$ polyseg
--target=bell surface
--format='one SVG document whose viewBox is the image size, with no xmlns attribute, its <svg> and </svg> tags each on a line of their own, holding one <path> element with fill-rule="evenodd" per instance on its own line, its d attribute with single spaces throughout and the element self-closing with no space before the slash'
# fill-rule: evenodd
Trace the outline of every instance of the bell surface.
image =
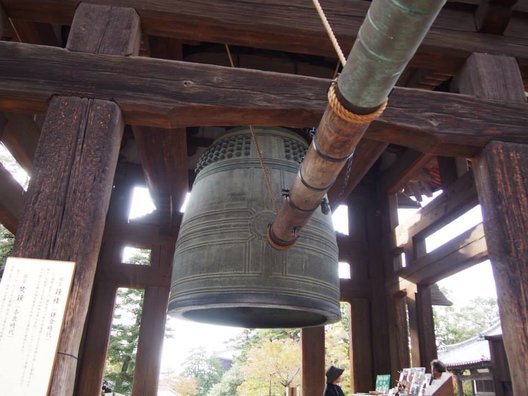
<svg viewBox="0 0 528 396">
<path fill-rule="evenodd" d="M 302 228 L 298 241 L 290 250 L 278 251 L 269 246 L 267 239 L 267 229 L 275 216 L 257 153 L 249 128 L 236 128 L 216 140 L 201 158 L 197 168 L 198 172 L 182 222 L 176 246 L 169 304 L 169 314 L 196 321 L 250 328 L 282 328 L 315 326 L 336 322 L 340 317 L 337 243 L 330 213 L 326 215 L 318 208 L 306 226 Z M 290 186 L 306 151 L 307 143 L 294 132 L 280 128 L 253 128 L 271 181 L 277 208 L 281 203 L 280 191 Z"/>
</svg>

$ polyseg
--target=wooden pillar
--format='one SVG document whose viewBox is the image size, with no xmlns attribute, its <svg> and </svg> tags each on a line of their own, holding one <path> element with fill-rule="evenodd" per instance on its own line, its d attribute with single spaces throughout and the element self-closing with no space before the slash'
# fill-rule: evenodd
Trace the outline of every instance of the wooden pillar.
<svg viewBox="0 0 528 396">
<path fill-rule="evenodd" d="M 406 296 L 405 300 L 407 308 L 409 332 L 410 344 L 410 362 L 412 367 L 419 367 L 421 363 L 420 346 L 419 322 L 419 318 L 417 301 L 417 285 L 410 282 L 406 286 Z"/>
<path fill-rule="evenodd" d="M 75 395 L 80 396 L 100 395 L 108 347 L 108 334 L 110 334 L 112 325 L 113 313 L 118 285 L 112 282 L 106 283 L 96 283 L 94 287 L 92 300 L 90 304 L 90 312 L 88 318 L 87 326 L 85 331 L 86 337 L 89 341 L 89 347 L 84 348 L 79 360 L 80 368 L 77 382 Z"/>
<path fill-rule="evenodd" d="M 7 17 L 3 8 L 1 4 L 0 5 L 0 37 L 2 37 L 4 32 L 5 25 L 7 22 Z"/>
<path fill-rule="evenodd" d="M 475 162 L 474 168 L 475 180 L 483 215 L 483 221 L 490 260 L 492 265 L 497 289 L 498 303 L 503 332 L 504 344 L 508 359 L 515 396 L 528 394 L 528 379 L 526 375 L 528 367 L 528 294 L 526 288 L 528 278 L 528 145 L 497 142 L 491 142 L 484 149 Z M 458 79 L 458 85 L 461 92 L 481 97 L 510 102 L 526 102 L 520 71 L 514 58 L 481 54 L 473 54 L 468 60 Z"/>
<path fill-rule="evenodd" d="M 116 280 L 106 276 L 97 276 L 98 272 L 112 267 L 115 262 L 120 260 L 121 244 L 113 238 L 108 237 L 113 234 L 121 235 L 127 233 L 123 228 L 119 229 L 119 225 L 127 222 L 131 199 L 131 181 L 132 177 L 118 167 L 114 180 L 114 187 L 105 224 L 105 233 L 101 250 L 99 255 L 96 274 L 84 338 L 79 358 L 78 375 L 75 391 L 75 396 L 97 396 L 101 391 L 113 317 L 113 313 L 117 291 L 120 285 Z M 120 231 L 109 232 L 108 229 Z"/>
<path fill-rule="evenodd" d="M 379 200 L 382 202 L 382 223 L 384 234 L 382 246 L 385 252 L 385 269 L 389 281 L 392 287 L 386 289 L 387 313 L 387 322 L 389 342 L 390 366 L 390 374 L 394 375 L 403 368 L 410 366 L 409 351 L 409 335 L 407 329 L 407 319 L 405 299 L 406 293 L 400 289 L 398 277 L 394 274 L 396 269 L 401 268 L 401 257 L 399 253 L 395 252 L 395 241 L 394 230 L 398 224 L 398 203 L 397 194 L 387 194 Z"/>
<path fill-rule="evenodd" d="M 370 311 L 371 309 L 369 300 L 356 298 L 350 301 L 350 345 L 351 367 L 351 392 L 367 392 L 372 389 L 374 383 L 373 370 L 372 343 L 372 337 L 371 316 Z"/>
<path fill-rule="evenodd" d="M 77 265 L 69 301 L 66 310 L 63 329 L 60 338 L 49 395 L 73 395 L 78 354 L 88 308 L 98 255 L 100 247 L 124 125 L 119 107 L 113 102 L 94 99 L 67 97 L 54 97 L 50 102 L 39 143 L 35 155 L 33 176 L 30 183 L 24 214 L 18 227 L 14 251 L 14 256 L 76 261 Z M 131 48 L 138 47 L 139 29 L 139 20 L 134 10 L 81 4 L 76 12 L 67 46 L 68 50 L 126 55 L 132 54 Z"/>
<path fill-rule="evenodd" d="M 159 286 L 150 286 L 145 288 L 145 292 L 139 337 L 132 396 L 153 395 L 157 393 L 161 354 L 163 343 L 170 288 L 170 279 L 175 243 L 171 246 L 157 246 L 152 252 L 152 266 L 156 268 L 160 284 Z"/>
<path fill-rule="evenodd" d="M 372 348 L 372 369 L 370 387 L 364 390 L 367 391 L 374 389 L 376 375 L 381 374 L 390 374 L 390 348 L 389 325 L 388 310 L 386 294 L 387 274 L 391 274 L 387 271 L 387 246 L 384 242 L 384 237 L 383 226 L 386 219 L 382 214 L 385 209 L 384 200 L 380 195 L 377 188 L 369 188 L 365 201 L 366 207 L 365 232 L 367 236 L 367 265 L 371 287 L 370 300 L 370 304 Z"/>
<path fill-rule="evenodd" d="M 436 341 L 434 325 L 433 312 L 431 297 L 431 287 L 428 285 L 421 285 L 419 284 L 417 288 L 416 301 L 418 316 L 419 319 L 418 324 L 419 344 L 420 352 L 420 366 L 429 369 L 431 360 L 436 359 L 437 357 Z"/>
<path fill-rule="evenodd" d="M 325 383 L 325 330 L 324 326 L 305 328 L 301 329 L 302 366 L 302 396 L 319 396 L 323 394 Z"/>
</svg>

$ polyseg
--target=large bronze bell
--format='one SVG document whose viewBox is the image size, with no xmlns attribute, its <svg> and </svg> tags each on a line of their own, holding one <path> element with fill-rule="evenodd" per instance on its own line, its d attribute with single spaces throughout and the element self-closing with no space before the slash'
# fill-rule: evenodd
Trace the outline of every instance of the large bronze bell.
<svg viewBox="0 0 528 396">
<path fill-rule="evenodd" d="M 248 128 L 237 128 L 218 138 L 199 161 L 197 175 L 181 226 L 175 252 L 169 307 L 170 313 L 195 321 L 253 328 L 278 328 L 316 326 L 334 322 L 340 318 L 337 245 L 330 215 L 317 209 L 309 222 L 302 230 L 295 246 L 286 251 L 278 251 L 270 247 L 266 239 L 268 225 L 273 221 L 274 214 L 259 159 Z M 277 202 L 279 207 L 281 190 L 291 185 L 307 147 L 307 143 L 294 132 L 279 128 L 254 128 Z"/>
</svg>

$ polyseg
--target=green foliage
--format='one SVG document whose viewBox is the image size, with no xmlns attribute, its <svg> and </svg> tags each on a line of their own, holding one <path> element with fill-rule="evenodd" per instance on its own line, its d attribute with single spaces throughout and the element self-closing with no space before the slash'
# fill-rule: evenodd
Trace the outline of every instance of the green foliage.
<svg viewBox="0 0 528 396">
<path fill-rule="evenodd" d="M 14 243 L 14 237 L 4 226 L 0 224 L 0 279 L 1 279 L 5 265 L 6 261 L 12 250 Z"/>
<path fill-rule="evenodd" d="M 252 347 L 247 353 L 246 360 L 241 369 L 245 379 L 244 383 L 240 387 L 241 394 L 247 395 L 252 395 L 269 394 L 270 390 L 274 394 L 283 395 L 285 387 L 297 385 L 300 381 L 301 350 L 299 341 L 293 340 L 290 338 L 283 338 L 281 339 L 268 339 L 264 340 L 257 346 Z"/>
<path fill-rule="evenodd" d="M 222 376 L 221 381 L 213 386 L 207 394 L 207 396 L 232 396 L 237 395 L 237 390 L 239 386 L 243 383 L 244 379 L 243 375 L 241 371 L 241 364 L 235 364 Z"/>
<path fill-rule="evenodd" d="M 130 394 L 132 390 L 135 362 L 143 302 L 144 291 L 136 289 L 119 289 L 117 294 L 116 305 L 114 312 L 110 339 L 105 370 L 104 378 L 113 384 L 113 390 L 119 393 Z"/>
<path fill-rule="evenodd" d="M 477 297 L 468 301 L 466 305 L 443 307 L 434 307 L 434 320 L 436 339 L 438 347 L 455 344 L 476 336 L 488 328 L 499 320 L 498 308 L 496 299 L 492 298 Z M 442 292 L 448 297 L 449 291 L 443 289 Z"/>
<path fill-rule="evenodd" d="M 192 378 L 188 378 L 181 375 L 176 375 L 172 373 L 164 376 L 160 379 L 159 384 L 159 388 L 165 387 L 170 389 L 176 392 L 182 396 L 196 396 L 198 393 L 197 387 L 196 380 Z"/>
<path fill-rule="evenodd" d="M 227 343 L 231 349 L 237 351 L 236 355 L 229 370 L 223 374 L 215 369 L 210 357 L 202 350 L 195 351 L 189 358 L 184 370 L 183 377 L 196 379 L 197 393 L 186 393 L 185 396 L 284 396 L 287 387 L 295 387 L 300 385 L 301 377 L 301 329 L 246 329 Z M 326 326 L 326 346 L 327 364 L 334 364 L 345 369 L 343 388 L 350 389 L 349 350 L 349 304 L 341 304 L 342 320 L 332 325 Z M 170 384 L 172 390 L 178 390 L 180 378 L 172 377 L 177 379 Z"/>
<path fill-rule="evenodd" d="M 326 353 L 325 364 L 327 368 L 331 365 L 344 369 L 341 386 L 346 394 L 350 387 L 350 354 L 349 350 L 350 346 L 349 336 L 350 318 L 350 307 L 348 303 L 341 303 L 341 320 L 331 325 L 325 326 L 325 341 Z"/>
<path fill-rule="evenodd" d="M 189 357 L 187 362 L 184 367 L 183 376 L 189 378 L 196 380 L 197 390 L 196 396 L 205 396 L 212 387 L 220 381 L 224 373 L 219 360 L 213 356 L 209 356 L 203 348 L 201 348 L 194 351 Z"/>
<path fill-rule="evenodd" d="M 110 338 L 105 369 L 104 378 L 112 383 L 112 387 L 115 392 L 126 394 L 130 394 L 132 389 L 137 347 L 139 335 L 144 294 L 144 290 L 136 289 L 118 289 L 114 311 Z M 150 251 L 144 249 L 137 252 L 131 259 L 135 262 L 147 264 L 150 260 Z"/>
</svg>

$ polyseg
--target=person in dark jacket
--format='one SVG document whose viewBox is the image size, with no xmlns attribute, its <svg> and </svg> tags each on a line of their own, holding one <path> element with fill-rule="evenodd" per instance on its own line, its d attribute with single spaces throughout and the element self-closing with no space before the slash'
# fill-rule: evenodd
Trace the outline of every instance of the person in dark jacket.
<svg viewBox="0 0 528 396">
<path fill-rule="evenodd" d="M 326 373 L 326 384 L 325 391 L 323 396 L 345 396 L 341 388 L 338 384 L 341 380 L 341 376 L 344 371 L 343 369 L 338 368 L 334 366 L 330 366 Z"/>
</svg>

